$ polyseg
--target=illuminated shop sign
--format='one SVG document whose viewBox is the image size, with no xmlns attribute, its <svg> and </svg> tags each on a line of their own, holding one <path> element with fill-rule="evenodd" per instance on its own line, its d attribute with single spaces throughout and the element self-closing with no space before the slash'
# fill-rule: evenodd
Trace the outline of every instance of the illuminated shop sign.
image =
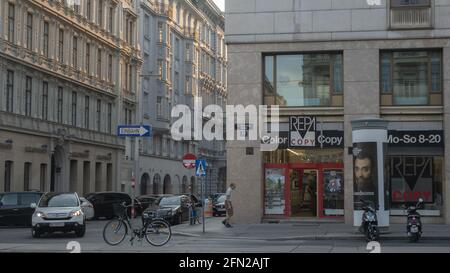
<svg viewBox="0 0 450 273">
<path fill-rule="evenodd" d="M 397 147 L 402 146 L 415 146 L 438 147 L 444 147 L 444 138 L 442 130 L 430 130 L 428 131 L 388 131 L 388 146 L 393 146 Z"/>
<path fill-rule="evenodd" d="M 316 131 L 315 138 L 313 142 L 315 146 L 305 146 L 300 148 L 344 148 L 344 136 L 343 131 L 333 130 L 325 130 L 323 131 Z M 290 145 L 289 136 L 289 132 L 279 132 L 279 136 L 275 137 L 267 135 L 261 137 L 261 144 L 278 144 L 278 149 L 299 148 L 299 146 L 294 146 Z"/>
<path fill-rule="evenodd" d="M 433 196 L 433 157 L 407 156 L 392 156 L 390 162 L 391 193 L 392 203 L 416 202 L 419 198 L 423 198 L 426 203 L 434 203 Z"/>
</svg>

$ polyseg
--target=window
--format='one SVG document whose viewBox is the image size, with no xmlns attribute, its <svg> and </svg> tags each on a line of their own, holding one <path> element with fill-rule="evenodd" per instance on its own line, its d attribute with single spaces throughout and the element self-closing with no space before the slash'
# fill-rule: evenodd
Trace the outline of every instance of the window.
<svg viewBox="0 0 450 273">
<path fill-rule="evenodd" d="M 9 3 L 8 6 L 8 41 L 12 43 L 14 43 L 14 39 L 15 21 L 15 7 L 13 4 Z"/>
<path fill-rule="evenodd" d="M 430 0 L 391 0 L 391 7 L 402 7 L 419 6 L 430 6 Z"/>
<path fill-rule="evenodd" d="M 45 191 L 46 187 L 46 183 L 47 179 L 46 180 L 47 174 L 47 164 L 41 164 L 40 167 L 40 189 L 41 191 Z"/>
<path fill-rule="evenodd" d="M 5 165 L 4 182 L 4 192 L 10 192 L 11 188 L 11 183 L 13 172 L 13 162 L 11 161 L 5 161 Z M 2 199 L 3 205 L 5 205 L 5 200 L 4 196 Z M 5 196 L 9 196 L 11 195 L 7 195 Z"/>
<path fill-rule="evenodd" d="M 73 37 L 73 58 L 72 63 L 73 61 L 73 66 L 76 70 L 78 68 L 77 63 L 78 56 L 77 53 L 78 53 L 77 50 L 77 37 Z"/>
<path fill-rule="evenodd" d="M 90 110 L 89 103 L 89 96 L 85 96 L 85 128 L 88 129 L 89 129 Z"/>
<path fill-rule="evenodd" d="M 111 53 L 108 57 L 108 81 L 111 82 L 112 82 L 112 67 L 113 69 L 112 64 L 112 56 Z"/>
<path fill-rule="evenodd" d="M 275 55 L 268 55 L 264 57 L 264 69 L 265 73 L 264 82 L 264 96 L 265 104 L 269 105 L 292 106 L 332 106 L 330 105 L 342 106 L 342 99 L 337 102 L 333 102 L 333 97 L 341 95 L 343 90 L 343 73 L 342 54 L 337 53 L 335 54 L 301 54 L 289 55 L 285 54 Z"/>
<path fill-rule="evenodd" d="M 188 42 L 186 45 L 186 61 L 191 61 L 191 50 L 190 45 Z"/>
<path fill-rule="evenodd" d="M 75 1 L 73 6 L 74 10 L 75 13 L 78 14 L 80 13 L 80 7 L 79 2 Z"/>
<path fill-rule="evenodd" d="M 127 89 L 131 92 L 133 92 L 132 88 L 133 86 L 132 77 L 133 79 L 133 69 L 132 65 L 129 65 L 128 74 L 128 87 Z"/>
<path fill-rule="evenodd" d="M 112 134 L 112 104 L 110 103 L 108 103 L 108 125 L 107 123 L 108 127 L 108 133 Z"/>
<path fill-rule="evenodd" d="M 176 38 L 175 41 L 175 59 L 178 60 L 179 60 L 180 50 L 180 39 Z"/>
<path fill-rule="evenodd" d="M 175 72 L 174 81 L 174 90 L 177 95 L 179 92 L 179 73 L 177 72 Z"/>
<path fill-rule="evenodd" d="M 163 76 L 163 62 L 162 60 L 158 60 L 158 72 L 159 78 L 161 81 L 164 77 Z"/>
<path fill-rule="evenodd" d="M 30 179 L 31 167 L 31 163 L 29 162 L 25 162 L 24 167 L 24 191 L 29 191 L 30 189 Z"/>
<path fill-rule="evenodd" d="M 441 93 L 442 91 L 442 55 L 440 51 L 399 51 L 395 52 L 380 52 L 380 67 L 381 71 L 380 86 L 382 94 L 382 105 L 442 105 Z"/>
<path fill-rule="evenodd" d="M 86 45 L 86 56 L 85 65 L 86 73 L 90 74 L 90 45 L 88 42 Z"/>
<path fill-rule="evenodd" d="M 186 76 L 186 83 L 185 90 L 185 94 L 190 94 L 191 80 L 190 81 L 191 77 L 190 76 Z"/>
<path fill-rule="evenodd" d="M 163 24 L 162 22 L 158 22 L 158 31 L 159 37 L 158 42 L 161 43 L 163 42 L 163 35 L 164 37 L 163 33 L 164 29 L 163 31 Z"/>
<path fill-rule="evenodd" d="M 97 131 L 101 132 L 101 101 L 99 98 L 97 101 L 97 112 L 96 110 L 97 114 L 96 119 Z"/>
<path fill-rule="evenodd" d="M 103 0 L 99 0 L 98 3 L 98 16 L 97 14 L 98 25 L 101 27 L 103 27 Z"/>
<path fill-rule="evenodd" d="M 91 0 L 87 0 L 86 5 L 86 16 L 88 20 L 91 20 L 91 6 L 92 2 Z"/>
<path fill-rule="evenodd" d="M 109 32 L 112 33 L 113 33 L 114 17 L 114 9 L 112 6 L 109 10 Z"/>
<path fill-rule="evenodd" d="M 157 117 L 160 118 L 162 117 L 162 97 L 158 96 L 157 99 Z"/>
<path fill-rule="evenodd" d="M 32 78 L 27 76 L 26 78 L 26 82 L 25 99 L 25 115 L 27 116 L 31 116 L 31 105 L 32 97 Z"/>
<path fill-rule="evenodd" d="M 71 123 L 74 127 L 75 126 L 77 125 L 76 121 L 77 115 L 76 117 L 77 107 L 77 94 L 76 92 L 72 92 L 72 112 Z"/>
<path fill-rule="evenodd" d="M 134 23 L 131 19 L 129 22 L 129 29 L 128 36 L 129 36 L 128 40 L 129 44 L 134 45 L 133 37 L 134 33 Z"/>
<path fill-rule="evenodd" d="M 48 22 L 44 22 L 44 32 L 43 48 L 43 52 L 44 56 L 48 58 L 49 56 L 49 24 Z"/>
<path fill-rule="evenodd" d="M 48 82 L 44 81 L 43 84 L 42 102 L 42 119 L 47 120 L 48 118 Z"/>
<path fill-rule="evenodd" d="M 146 37 L 150 37 L 150 17 L 146 14 L 145 13 L 144 20 L 144 34 Z"/>
<path fill-rule="evenodd" d="M 98 78 L 102 78 L 101 70 L 102 62 L 102 51 L 99 47 L 97 54 L 97 74 Z"/>
<path fill-rule="evenodd" d="M 57 97 L 58 95 L 57 110 L 57 122 L 59 123 L 63 123 L 63 89 L 62 87 L 58 87 L 58 92 Z"/>
<path fill-rule="evenodd" d="M 27 13 L 27 23 L 26 30 L 27 28 L 26 39 L 26 45 L 27 49 L 32 50 L 32 46 L 33 28 L 33 17 L 32 13 Z"/>
<path fill-rule="evenodd" d="M 13 108 L 14 92 L 14 72 L 10 70 L 7 70 L 7 77 L 6 96 L 6 111 L 9 112 L 13 112 Z"/>
<path fill-rule="evenodd" d="M 59 29 L 59 33 L 58 50 L 59 50 L 58 53 L 59 60 L 62 64 L 64 61 L 64 31 L 63 29 Z"/>
</svg>

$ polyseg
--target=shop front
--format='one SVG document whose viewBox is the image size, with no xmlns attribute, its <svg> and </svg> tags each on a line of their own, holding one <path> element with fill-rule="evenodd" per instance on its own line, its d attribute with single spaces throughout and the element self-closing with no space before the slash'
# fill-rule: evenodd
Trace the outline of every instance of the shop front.
<svg viewBox="0 0 450 273">
<path fill-rule="evenodd" d="M 279 132 L 279 145 L 277 151 L 264 152 L 264 214 L 265 218 L 278 217 L 325 218 L 331 217 L 344 217 L 344 176 L 343 153 L 344 153 L 342 124 L 335 124 L 317 123 L 315 117 L 294 116 L 290 117 L 289 130 Z"/>
</svg>

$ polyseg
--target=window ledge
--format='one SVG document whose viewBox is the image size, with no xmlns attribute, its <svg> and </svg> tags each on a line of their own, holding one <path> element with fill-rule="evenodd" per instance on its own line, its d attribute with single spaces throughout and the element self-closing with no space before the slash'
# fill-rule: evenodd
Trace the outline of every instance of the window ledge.
<svg viewBox="0 0 450 273">
<path fill-rule="evenodd" d="M 443 106 L 381 106 L 380 109 L 381 114 L 411 114 L 409 115 L 418 114 L 443 114 L 444 108 Z"/>
</svg>

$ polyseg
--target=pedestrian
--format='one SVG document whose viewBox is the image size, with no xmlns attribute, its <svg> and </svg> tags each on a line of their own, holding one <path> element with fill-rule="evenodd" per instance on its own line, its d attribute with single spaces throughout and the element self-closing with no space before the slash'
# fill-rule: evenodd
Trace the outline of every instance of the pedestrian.
<svg viewBox="0 0 450 273">
<path fill-rule="evenodd" d="M 236 186 L 234 183 L 231 183 L 229 187 L 226 192 L 225 208 L 226 210 L 226 219 L 223 221 L 222 222 L 227 228 L 231 228 L 230 219 L 233 215 L 234 214 L 232 202 L 232 192 L 235 190 Z"/>
</svg>

